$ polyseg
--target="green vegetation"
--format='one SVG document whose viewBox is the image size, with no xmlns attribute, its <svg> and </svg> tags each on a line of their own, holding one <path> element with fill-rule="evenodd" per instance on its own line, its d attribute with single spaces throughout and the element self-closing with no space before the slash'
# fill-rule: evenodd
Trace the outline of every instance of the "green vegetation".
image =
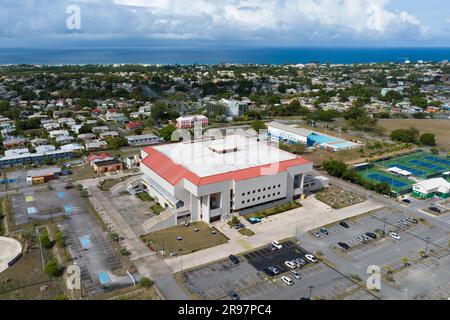
<svg viewBox="0 0 450 320">
<path fill-rule="evenodd" d="M 345 163 L 341 161 L 333 159 L 331 159 L 324 162 L 323 165 L 324 170 L 330 175 L 360 185 L 369 190 L 375 191 L 375 192 L 386 195 L 390 195 L 392 191 L 390 186 L 387 182 L 375 183 L 366 178 L 364 178 L 355 170 L 347 167 Z"/>
<path fill-rule="evenodd" d="M 153 199 L 147 192 L 142 192 L 135 195 L 142 201 L 147 202 L 152 202 L 154 201 L 154 197 Z"/>
<path fill-rule="evenodd" d="M 58 277 L 62 275 L 62 268 L 55 259 L 51 259 L 45 264 L 44 271 L 46 273 L 52 277 Z"/>
<path fill-rule="evenodd" d="M 435 134 L 429 133 L 425 133 L 420 136 L 419 140 L 422 145 L 429 146 L 436 146 L 436 138 Z"/>
<path fill-rule="evenodd" d="M 127 145 L 127 139 L 123 137 L 111 137 L 106 139 L 107 145 L 108 143 L 108 148 L 112 149 L 113 150 L 117 150 L 121 148 L 122 147 Z"/>
<path fill-rule="evenodd" d="M 238 232 L 244 236 L 249 237 L 254 236 L 255 234 L 252 230 L 245 228 L 241 229 L 239 229 Z"/>
<path fill-rule="evenodd" d="M 262 131 L 260 130 L 265 130 L 267 128 L 266 124 L 262 121 L 261 120 L 257 120 L 253 122 L 252 121 L 251 128 L 257 132 Z"/>
<path fill-rule="evenodd" d="M 253 217 L 262 219 L 265 218 L 281 213 L 285 212 L 301 207 L 301 206 L 302 205 L 295 201 L 283 205 L 268 209 L 258 212 L 244 215 L 244 218 L 248 220 L 249 219 Z"/>
<path fill-rule="evenodd" d="M 46 231 L 42 231 L 39 237 L 40 244 L 41 244 L 43 248 L 48 249 L 52 249 L 55 243 L 55 242 L 51 240 L 49 236 L 47 231 L 45 230 Z"/>
<path fill-rule="evenodd" d="M 157 215 L 159 215 L 165 211 L 165 210 L 161 205 L 157 204 L 156 204 L 152 206 L 151 205 L 151 210 Z"/>
<path fill-rule="evenodd" d="M 419 142 L 418 141 L 420 133 L 415 127 L 411 127 L 407 129 L 398 129 L 393 131 L 390 136 L 392 140 L 405 143 L 411 143 L 415 144 Z"/>
<path fill-rule="evenodd" d="M 229 242 L 227 238 L 217 230 L 202 222 L 195 222 L 188 226 L 180 225 L 151 233 L 142 237 L 142 239 L 152 250 L 157 251 L 163 250 L 167 255 L 172 254 L 183 255 Z"/>
<path fill-rule="evenodd" d="M 159 136 L 163 138 L 166 142 L 170 142 L 172 139 L 172 135 L 176 128 L 174 125 L 168 125 L 166 126 L 160 130 L 159 131 Z"/>
<path fill-rule="evenodd" d="M 139 280 L 139 285 L 142 287 L 146 288 L 150 288 L 154 286 L 154 282 L 148 278 L 144 277 Z"/>
</svg>

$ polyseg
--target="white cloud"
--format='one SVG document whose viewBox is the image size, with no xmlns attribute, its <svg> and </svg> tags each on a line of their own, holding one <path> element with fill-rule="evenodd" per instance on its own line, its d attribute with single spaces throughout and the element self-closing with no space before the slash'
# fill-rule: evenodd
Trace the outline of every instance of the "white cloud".
<svg viewBox="0 0 450 320">
<path fill-rule="evenodd" d="M 35 35 L 43 36 L 68 34 L 64 27 L 66 18 L 65 9 L 69 4 L 79 4 L 82 10 L 82 27 L 81 34 L 91 37 L 95 35 L 123 35 L 167 39 L 222 39 L 245 40 L 249 39 L 278 40 L 318 40 L 325 41 L 329 39 L 362 40 L 372 39 L 376 40 L 415 39 L 420 36 L 426 36 L 429 31 L 413 14 L 403 11 L 395 12 L 388 9 L 389 0 L 188 0 L 64 0 L 60 1 L 30 0 L 24 1 L 2 0 L 2 8 L 0 15 L 0 37 L 13 37 Z"/>
</svg>

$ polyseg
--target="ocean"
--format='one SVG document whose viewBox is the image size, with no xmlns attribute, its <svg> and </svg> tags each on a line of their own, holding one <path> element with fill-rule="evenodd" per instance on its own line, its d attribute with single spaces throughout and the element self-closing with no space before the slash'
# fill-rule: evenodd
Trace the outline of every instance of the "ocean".
<svg viewBox="0 0 450 320">
<path fill-rule="evenodd" d="M 340 64 L 383 62 L 391 62 L 398 63 L 407 60 L 414 62 L 420 60 L 438 62 L 445 60 L 450 60 L 450 48 L 240 48 L 236 47 L 218 48 L 142 47 L 103 47 L 93 48 L 82 48 L 45 49 L 29 48 L 0 48 L 0 64 L 37 64 L 50 65 L 73 64 L 196 64 L 240 63 L 249 64 L 297 64 L 314 62 Z"/>
</svg>

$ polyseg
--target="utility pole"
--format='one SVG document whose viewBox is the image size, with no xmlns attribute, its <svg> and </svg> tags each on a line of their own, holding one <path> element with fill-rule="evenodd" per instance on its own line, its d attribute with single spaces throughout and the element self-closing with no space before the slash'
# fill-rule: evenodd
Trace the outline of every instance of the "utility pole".
<svg viewBox="0 0 450 320">
<path fill-rule="evenodd" d="M 311 301 L 312 295 L 312 291 L 314 287 L 315 286 L 310 285 L 309 288 L 310 292 L 309 290 L 309 298 Z"/>
<path fill-rule="evenodd" d="M 426 258 L 427 254 L 428 248 L 430 240 L 430 237 L 427 237 L 426 239 L 426 243 L 425 256 Z"/>
</svg>

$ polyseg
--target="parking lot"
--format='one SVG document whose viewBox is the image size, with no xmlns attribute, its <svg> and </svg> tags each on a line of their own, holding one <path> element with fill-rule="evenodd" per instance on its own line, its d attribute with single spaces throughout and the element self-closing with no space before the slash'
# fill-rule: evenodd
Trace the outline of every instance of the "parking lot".
<svg viewBox="0 0 450 320">
<path fill-rule="evenodd" d="M 116 252 L 108 238 L 108 234 L 100 223 L 91 213 L 86 199 L 81 197 L 79 191 L 75 189 L 65 189 L 66 183 L 60 180 L 56 180 L 44 185 L 36 186 L 26 186 L 9 195 L 14 223 L 19 226 L 34 221 L 45 221 L 61 216 L 65 216 L 65 220 L 59 221 L 58 226 L 65 236 L 68 250 L 73 258 L 73 263 L 81 268 L 82 285 L 85 295 L 92 296 L 104 292 L 98 277 L 101 272 L 107 272 L 113 283 L 109 290 L 125 286 L 133 285 L 132 279 L 124 273 L 125 263 Z M 116 271 L 121 271 L 117 275 Z"/>
<path fill-rule="evenodd" d="M 234 264 L 227 259 L 206 266 L 183 272 L 182 277 L 185 287 L 194 297 L 211 300 L 222 299 L 230 299 L 228 293 L 231 289 L 238 294 L 240 299 L 247 300 L 261 299 L 272 300 L 298 300 L 302 298 L 331 299 L 343 299 L 350 295 L 363 298 L 368 294 L 371 299 L 377 298 L 365 292 L 358 284 L 321 262 L 314 264 L 310 263 L 296 270 L 301 274 L 301 280 L 296 280 L 287 272 L 291 271 L 283 262 L 301 257 L 308 253 L 307 251 L 292 241 L 282 243 L 284 249 L 273 251 L 267 247 L 247 253 L 240 257 L 240 264 Z M 275 266 L 281 273 L 273 277 L 267 275 L 262 271 L 269 266 Z M 293 286 L 288 286 L 280 279 L 284 275 L 289 276 L 294 282 Z M 358 293 L 361 289 L 363 293 Z"/>
<path fill-rule="evenodd" d="M 316 248 L 324 253 L 328 260 L 337 265 L 338 269 L 347 274 L 358 274 L 362 280 L 367 278 L 366 267 L 374 265 L 380 267 L 383 277 L 382 290 L 376 295 L 382 299 L 399 298 L 403 299 L 426 298 L 440 294 L 444 298 L 449 297 L 450 274 L 448 268 L 450 253 L 449 249 L 450 239 L 448 225 L 432 222 L 430 217 L 418 213 L 414 217 L 417 223 L 409 222 L 401 222 L 407 217 L 406 213 L 393 209 L 385 208 L 377 211 L 347 220 L 349 228 L 345 228 L 338 223 L 330 226 L 325 226 L 328 236 L 317 228 L 301 238 L 302 243 L 305 248 Z M 374 233 L 376 229 L 387 231 L 385 237 L 378 234 L 376 239 L 370 239 L 364 243 L 356 238 L 369 232 Z M 390 231 L 396 233 L 401 239 L 395 239 L 389 235 Z M 345 249 L 339 246 L 340 241 L 346 243 L 350 249 Z M 423 259 L 425 252 L 428 257 Z"/>
</svg>

